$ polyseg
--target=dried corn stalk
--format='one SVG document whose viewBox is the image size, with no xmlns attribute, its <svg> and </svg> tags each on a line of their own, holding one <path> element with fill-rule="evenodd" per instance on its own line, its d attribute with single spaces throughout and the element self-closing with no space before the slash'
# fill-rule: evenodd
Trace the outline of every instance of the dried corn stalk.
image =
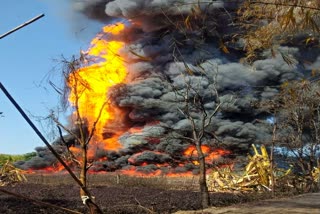
<svg viewBox="0 0 320 214">
<path fill-rule="evenodd" d="M 13 185 L 20 182 L 23 182 L 27 180 L 25 176 L 23 174 L 23 170 L 18 169 L 11 164 L 10 164 L 8 160 L 0 169 L 0 186 L 1 186 Z"/>
<path fill-rule="evenodd" d="M 312 175 L 313 181 L 319 183 L 320 181 L 320 166 L 316 167 L 315 166 L 312 172 Z"/>
<path fill-rule="evenodd" d="M 231 167 L 227 167 L 225 168 L 216 168 L 208 177 L 207 181 L 208 187 L 210 191 L 218 192 L 225 191 L 235 191 L 240 190 L 238 185 L 237 184 L 241 178 L 242 177 L 236 174 L 232 171 Z"/>
<path fill-rule="evenodd" d="M 255 145 L 252 145 L 254 151 L 254 155 L 248 157 L 249 161 L 244 170 L 243 174 L 238 174 L 230 168 L 216 168 L 208 177 L 208 186 L 210 191 L 242 191 L 265 190 L 271 190 L 272 182 L 272 173 L 270 159 L 266 149 L 263 144 L 260 148 L 260 154 Z M 280 176 L 284 176 L 288 174 L 292 169 L 284 170 L 280 169 L 276 169 L 272 172 Z"/>
</svg>

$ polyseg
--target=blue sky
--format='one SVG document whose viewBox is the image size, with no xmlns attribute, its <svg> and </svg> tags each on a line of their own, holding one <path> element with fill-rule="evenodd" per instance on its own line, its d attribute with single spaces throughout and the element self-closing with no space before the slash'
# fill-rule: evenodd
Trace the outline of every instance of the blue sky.
<svg viewBox="0 0 320 214">
<path fill-rule="evenodd" d="M 62 55 L 68 58 L 73 55 L 77 55 L 81 49 L 87 49 L 90 41 L 101 28 L 102 24 L 89 21 L 72 12 L 66 0 L 1 0 L 0 15 L 0 35 L 40 14 L 44 13 L 46 16 L 0 40 L 0 80 L 5 87 L 36 125 L 48 139 L 50 142 L 50 136 L 46 134 L 50 131 L 51 127 L 45 127 L 45 124 L 40 125 L 37 121 L 37 117 L 44 117 L 48 114 L 50 109 L 54 108 L 59 103 L 59 98 L 57 94 L 47 83 L 48 77 L 58 85 L 60 82 L 60 76 L 51 72 L 57 65 L 56 59 L 61 59 Z M 0 117 L 0 153 L 9 154 L 20 154 L 34 151 L 35 146 L 44 146 L 43 143 L 0 90 L 0 111 L 4 113 L 4 117 Z"/>
</svg>

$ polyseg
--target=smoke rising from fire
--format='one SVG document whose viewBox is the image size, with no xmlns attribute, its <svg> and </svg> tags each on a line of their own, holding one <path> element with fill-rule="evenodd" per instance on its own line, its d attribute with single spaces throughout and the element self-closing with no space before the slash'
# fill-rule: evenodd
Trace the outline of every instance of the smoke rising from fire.
<svg viewBox="0 0 320 214">
<path fill-rule="evenodd" d="M 114 38 L 126 44 L 118 54 L 125 60 L 128 71 L 125 82 L 114 86 L 108 93 L 113 105 L 121 110 L 125 114 L 126 131 L 119 136 L 118 140 L 122 147 L 119 151 L 110 151 L 98 147 L 95 155 L 97 160 L 93 165 L 92 170 L 104 170 L 108 171 L 129 169 L 133 166 L 135 170 L 148 172 L 158 170 L 169 172 L 173 167 L 176 172 L 196 171 L 196 167 L 184 153 L 190 146 L 189 142 L 182 140 L 181 135 L 188 136 L 191 130 L 190 125 L 184 115 L 179 112 L 177 108 L 183 108 L 184 104 L 182 97 L 177 95 L 186 93 L 186 82 L 201 95 L 203 100 L 203 105 L 208 112 L 212 112 L 217 102 L 217 98 L 214 92 L 214 86 L 218 91 L 221 104 L 221 110 L 213 119 L 212 124 L 205 132 L 215 134 L 219 140 L 230 147 L 247 148 L 252 143 L 260 143 L 270 140 L 270 125 L 267 121 L 267 114 L 253 106 L 252 103 L 270 98 L 278 93 L 278 86 L 287 81 L 301 77 L 301 68 L 297 66 L 289 66 L 278 53 L 274 58 L 268 51 L 264 53 L 264 59 L 255 61 L 251 67 L 238 62 L 243 55 L 239 49 L 243 44 L 239 41 L 237 50 L 229 47 L 230 53 L 225 53 L 221 50 L 220 41 L 225 31 L 237 30 L 231 23 L 230 17 L 240 1 L 231 1 L 227 4 L 223 1 L 181 0 L 84 0 L 71 1 L 73 8 L 90 18 L 108 23 L 113 23 L 120 20 L 125 20 L 129 22 L 124 30 Z M 293 47 L 280 47 L 279 50 L 293 56 L 299 55 L 300 49 Z M 205 139 L 205 144 L 213 147 L 216 143 L 213 136 L 208 134 Z M 105 124 L 106 133 L 112 134 L 112 124 Z M 23 168 L 30 168 L 31 162 L 18 164 Z M 190 27 L 186 21 L 186 17 L 190 17 Z M 53 160 L 46 161 L 47 165 L 52 164 Z M 106 161 L 98 159 L 106 156 Z M 59 146 L 59 139 L 54 143 Z M 198 116 L 195 112 L 194 117 Z"/>
</svg>

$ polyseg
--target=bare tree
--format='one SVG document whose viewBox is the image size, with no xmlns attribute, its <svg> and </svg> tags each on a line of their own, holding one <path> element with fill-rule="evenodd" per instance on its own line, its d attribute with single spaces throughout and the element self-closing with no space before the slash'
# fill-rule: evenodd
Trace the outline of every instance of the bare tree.
<svg viewBox="0 0 320 214">
<path fill-rule="evenodd" d="M 66 108 L 67 102 L 67 98 L 71 90 L 73 91 L 74 99 L 73 107 L 74 111 L 73 119 L 74 123 L 70 127 L 64 126 L 52 112 L 51 118 L 57 125 L 59 129 L 61 141 L 66 145 L 67 151 L 66 157 L 70 160 L 77 166 L 80 168 L 79 179 L 83 186 L 87 189 L 88 185 L 87 178 L 88 171 L 92 164 L 88 160 L 88 150 L 93 137 L 95 133 L 96 124 L 97 124 L 101 116 L 102 111 L 106 103 L 106 102 L 101 106 L 99 114 L 89 130 L 88 125 L 84 116 L 80 114 L 79 105 L 79 98 L 81 97 L 85 90 L 89 90 L 84 80 L 76 73 L 82 64 L 82 60 L 74 58 L 70 61 L 65 60 L 67 59 L 63 59 L 64 67 L 63 71 L 63 75 L 65 79 L 65 89 L 63 95 L 62 103 Z M 80 196 L 82 201 L 89 209 L 92 214 L 98 213 L 102 213 L 100 207 L 94 202 L 94 198 L 89 191 L 84 191 L 82 187 L 80 190 Z M 61 128 L 71 136 L 74 140 L 72 146 L 76 146 L 80 147 L 80 154 L 72 152 L 73 151 L 69 149 L 70 145 L 64 139 L 62 133 Z"/>
<path fill-rule="evenodd" d="M 202 207 L 205 208 L 210 205 L 210 200 L 206 177 L 207 168 L 205 159 L 206 155 L 203 150 L 203 145 L 205 138 L 209 133 L 208 130 L 213 124 L 212 120 L 219 110 L 221 105 L 217 88 L 217 78 L 218 70 L 217 66 L 212 64 L 211 66 L 214 71 L 215 68 L 215 74 L 211 76 L 199 65 L 194 68 L 201 71 L 200 79 L 195 77 L 199 77 L 199 75 L 195 73 L 190 65 L 186 60 L 183 53 L 181 52 L 180 47 L 183 47 L 183 41 L 178 41 L 173 35 L 171 39 L 173 49 L 172 56 L 176 62 L 182 62 L 186 71 L 180 75 L 183 78 L 184 84 L 183 88 L 177 88 L 172 83 L 172 87 L 175 93 L 178 107 L 177 109 L 188 122 L 189 126 L 189 130 L 175 130 L 182 135 L 177 138 L 186 140 L 196 147 L 197 159 L 199 166 L 199 186 L 200 190 Z M 192 11 L 193 11 L 192 15 L 185 16 L 181 13 L 181 19 L 174 20 L 163 11 L 163 14 L 169 24 L 173 26 L 172 31 L 179 31 L 184 37 L 186 41 L 190 40 L 194 42 L 194 48 L 195 48 L 205 55 L 206 51 L 202 46 L 206 33 L 210 33 L 219 37 L 216 27 L 217 18 L 208 12 L 210 5 L 202 11 L 199 4 L 194 4 Z M 201 74 L 203 79 L 205 78 L 210 80 L 211 89 L 209 90 L 205 96 L 201 87 Z M 207 100 L 214 101 L 214 106 L 209 108 L 205 107 Z M 198 36 L 194 37 L 190 32 L 194 31 L 198 32 Z M 185 132 L 191 134 L 187 136 L 184 135 Z M 205 60 L 200 57 L 200 61 Z M 210 135 L 215 135 L 211 131 Z"/>
<path fill-rule="evenodd" d="M 319 134 L 320 128 L 319 124 L 320 118 L 320 94 L 319 81 L 311 82 L 307 80 L 301 80 L 303 81 L 289 83 L 283 87 L 282 95 L 279 101 L 281 102 L 284 116 L 283 121 L 286 128 L 292 130 L 286 135 L 288 145 L 294 155 L 298 157 L 299 162 L 298 162 L 304 174 L 308 174 L 311 173 L 313 167 L 317 165 L 318 160 L 317 155 L 319 152 L 320 135 Z M 293 152 L 294 149 L 297 152 Z"/>
<path fill-rule="evenodd" d="M 275 165 L 275 155 L 277 155 L 278 159 L 284 159 L 285 162 L 293 167 L 293 176 L 292 180 L 296 180 L 294 187 L 299 191 L 309 191 L 315 188 L 317 182 L 313 175 L 315 169 L 320 166 L 319 164 L 320 146 L 320 128 L 319 124 L 320 118 L 320 92 L 319 81 L 300 80 L 286 83 L 282 85 L 282 89 L 278 95 L 273 100 L 263 103 L 263 107 L 268 109 L 274 117 L 274 130 L 272 144 L 272 151 L 271 162 Z M 278 148 L 278 152 L 273 150 L 276 146 Z"/>
<path fill-rule="evenodd" d="M 213 118 L 219 110 L 221 105 L 216 85 L 216 75 L 211 78 L 207 76 L 207 78 L 212 80 L 211 85 L 212 92 L 204 95 L 202 90 L 200 90 L 201 82 L 193 81 L 192 75 L 184 74 L 180 74 L 184 80 L 185 87 L 181 90 L 178 89 L 173 86 L 178 104 L 177 110 L 187 119 L 191 132 L 190 136 L 181 136 L 180 138 L 188 141 L 195 146 L 197 153 L 197 157 L 199 164 L 199 184 L 201 196 L 201 202 L 203 208 L 209 207 L 210 203 L 209 193 L 207 184 L 206 177 L 207 170 L 205 158 L 206 156 L 203 150 L 203 145 L 205 137 L 210 133 L 212 135 L 213 133 L 207 130 L 213 125 Z M 209 108 L 205 107 L 205 104 L 209 101 L 207 100 L 214 101 L 213 107 Z M 176 130 L 180 132 L 184 130 Z M 204 77 L 207 74 L 203 73 Z"/>
</svg>

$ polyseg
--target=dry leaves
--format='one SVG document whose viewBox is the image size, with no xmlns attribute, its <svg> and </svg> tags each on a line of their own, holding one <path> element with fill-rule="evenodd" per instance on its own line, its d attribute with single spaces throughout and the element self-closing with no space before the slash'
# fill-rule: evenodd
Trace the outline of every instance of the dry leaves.
<svg viewBox="0 0 320 214">
<path fill-rule="evenodd" d="M 19 169 L 18 169 L 12 165 L 8 160 L 0 169 L 0 186 L 14 185 L 15 184 L 21 182 L 27 181 L 26 177 L 23 174 L 23 170 Z"/>
</svg>

